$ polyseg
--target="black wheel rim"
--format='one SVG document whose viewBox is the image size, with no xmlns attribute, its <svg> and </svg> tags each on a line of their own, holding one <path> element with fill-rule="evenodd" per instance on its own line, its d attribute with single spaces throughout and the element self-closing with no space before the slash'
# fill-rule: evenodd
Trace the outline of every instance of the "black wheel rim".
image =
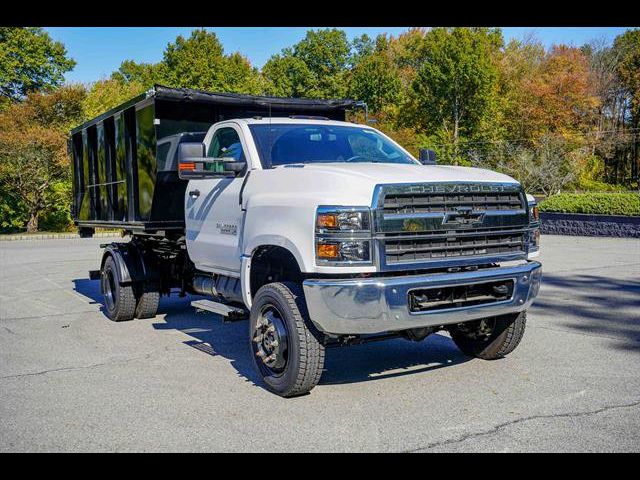
<svg viewBox="0 0 640 480">
<path fill-rule="evenodd" d="M 106 269 L 102 275 L 102 289 L 105 300 L 105 304 L 108 310 L 110 311 L 114 310 L 115 306 L 115 281 L 113 273 L 111 269 Z"/>
<path fill-rule="evenodd" d="M 252 337 L 252 347 L 258 364 L 261 370 L 268 375 L 279 376 L 285 371 L 289 360 L 288 339 L 288 333 L 285 320 L 277 307 L 271 304 L 267 304 L 262 307 L 255 325 Z"/>
</svg>

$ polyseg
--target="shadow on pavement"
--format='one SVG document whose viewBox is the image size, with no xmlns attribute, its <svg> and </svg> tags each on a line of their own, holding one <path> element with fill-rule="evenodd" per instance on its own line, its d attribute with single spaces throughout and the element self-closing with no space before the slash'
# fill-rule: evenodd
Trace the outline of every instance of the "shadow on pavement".
<svg viewBox="0 0 640 480">
<path fill-rule="evenodd" d="M 339 384 L 354 383 L 422 373 L 462 363 L 471 360 L 460 352 L 449 337 L 441 334 L 430 335 L 424 342 L 412 342 L 401 339 L 395 339 L 348 347 L 327 349 L 324 372 L 320 384 Z M 231 364 L 242 377 L 262 387 L 261 379 L 254 369 L 248 343 L 247 320 L 224 323 L 220 316 L 210 313 L 198 313 L 190 306 L 190 302 L 199 297 L 193 296 L 182 298 L 173 295 L 161 299 L 158 314 L 165 315 L 163 320 L 152 324 L 156 330 L 176 330 L 192 337 L 183 343 L 209 355 L 215 356 L 219 355 L 229 360 Z M 99 282 L 86 279 L 74 279 L 75 290 L 95 303 L 102 304 L 102 297 Z"/>
<path fill-rule="evenodd" d="M 595 275 L 543 274 L 542 289 L 532 308 L 533 312 L 540 312 L 553 317 L 562 317 L 555 325 L 567 329 L 619 339 L 621 343 L 616 344 L 617 348 L 640 350 L 640 281 L 613 278 Z"/>
</svg>

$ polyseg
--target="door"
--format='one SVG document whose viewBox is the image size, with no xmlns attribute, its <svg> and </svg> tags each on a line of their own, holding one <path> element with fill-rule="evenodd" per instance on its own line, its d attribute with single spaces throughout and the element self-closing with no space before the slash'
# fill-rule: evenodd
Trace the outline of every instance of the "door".
<svg viewBox="0 0 640 480">
<path fill-rule="evenodd" d="M 186 240 L 189 256 L 198 269 L 220 273 L 231 274 L 240 272 L 242 227 L 243 213 L 239 201 L 242 185 L 247 169 L 235 177 L 215 178 L 189 181 L 186 191 L 185 200 L 186 228 Z M 247 150 L 240 129 L 234 124 L 224 124 L 213 129 L 209 142 L 206 138 L 207 156 L 213 158 L 232 158 L 236 161 L 247 161 L 245 154 Z"/>
</svg>

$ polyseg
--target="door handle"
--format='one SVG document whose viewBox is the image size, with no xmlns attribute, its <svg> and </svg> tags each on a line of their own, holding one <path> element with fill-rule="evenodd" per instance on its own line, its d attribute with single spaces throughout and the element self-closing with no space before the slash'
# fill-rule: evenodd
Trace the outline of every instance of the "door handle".
<svg viewBox="0 0 640 480">
<path fill-rule="evenodd" d="M 200 196 L 200 191 L 197 189 L 189 192 L 189 196 L 193 198 L 196 198 Z"/>
</svg>

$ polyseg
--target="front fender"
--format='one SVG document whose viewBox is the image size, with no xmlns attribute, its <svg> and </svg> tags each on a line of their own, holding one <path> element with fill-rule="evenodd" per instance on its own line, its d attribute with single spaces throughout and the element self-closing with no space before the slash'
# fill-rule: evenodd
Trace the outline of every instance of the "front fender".
<svg viewBox="0 0 640 480">
<path fill-rule="evenodd" d="M 307 267 L 304 261 L 304 257 L 294 242 L 286 236 L 273 234 L 263 234 L 251 238 L 245 245 L 243 256 L 251 257 L 257 248 L 270 245 L 277 246 L 287 249 L 294 257 L 302 272 L 309 270 L 304 269 Z"/>
</svg>

